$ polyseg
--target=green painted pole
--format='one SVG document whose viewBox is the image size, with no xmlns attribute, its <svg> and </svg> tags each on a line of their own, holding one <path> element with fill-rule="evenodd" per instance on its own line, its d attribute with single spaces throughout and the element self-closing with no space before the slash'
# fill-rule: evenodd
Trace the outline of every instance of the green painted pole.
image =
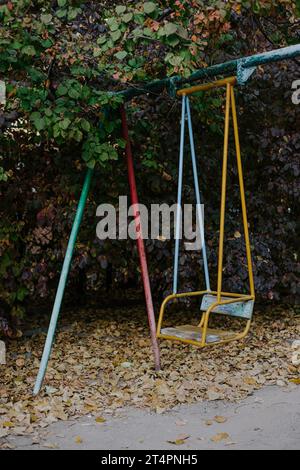
<svg viewBox="0 0 300 470">
<path fill-rule="evenodd" d="M 47 336 L 41 361 L 39 370 L 34 389 L 33 394 L 37 395 L 41 388 L 45 376 L 54 338 L 63 298 L 71 263 L 78 233 L 82 219 L 89 191 L 93 172 L 93 170 L 88 169 L 77 210 L 70 237 L 59 282 L 52 314 Z"/>
</svg>

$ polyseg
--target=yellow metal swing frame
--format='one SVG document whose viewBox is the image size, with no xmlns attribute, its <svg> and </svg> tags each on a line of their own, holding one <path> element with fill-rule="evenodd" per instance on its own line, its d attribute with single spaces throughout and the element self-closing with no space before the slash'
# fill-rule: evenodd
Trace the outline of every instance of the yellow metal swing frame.
<svg viewBox="0 0 300 470">
<path fill-rule="evenodd" d="M 247 320 L 244 330 L 238 333 L 234 331 L 228 331 L 209 329 L 209 323 L 210 315 L 218 310 L 218 313 L 229 313 L 221 310 L 238 303 L 243 304 L 247 302 L 251 303 L 253 308 L 255 297 L 255 292 L 248 224 L 244 183 L 236 105 L 235 98 L 234 87 L 237 81 L 236 77 L 231 77 L 210 83 L 179 90 L 176 94 L 181 97 L 221 87 L 226 87 L 225 129 L 224 134 L 224 143 L 221 198 L 220 223 L 220 231 L 218 261 L 218 270 L 217 291 L 211 291 L 205 290 L 196 292 L 178 293 L 170 295 L 163 301 L 160 311 L 157 329 L 157 338 L 178 341 L 196 346 L 202 348 L 208 346 L 212 346 L 227 343 L 236 340 L 241 340 L 248 334 L 251 325 L 252 311 Z M 225 212 L 226 206 L 227 175 L 230 121 L 230 109 L 232 112 L 233 126 L 235 143 L 243 222 L 247 261 L 249 280 L 249 295 L 234 293 L 222 292 L 223 270 L 224 246 Z M 166 334 L 162 328 L 166 307 L 173 299 L 181 299 L 185 297 L 199 297 L 203 295 L 211 295 L 215 296 L 215 300 L 202 315 L 202 318 L 198 326 L 183 325 L 177 328 L 182 331 L 183 335 Z M 195 336 L 199 336 L 199 339 L 190 339 L 183 337 L 185 332 L 193 333 Z M 208 341 L 208 338 L 214 336 L 219 339 L 212 341 Z M 238 317 L 240 315 L 232 314 L 232 316 Z"/>
</svg>

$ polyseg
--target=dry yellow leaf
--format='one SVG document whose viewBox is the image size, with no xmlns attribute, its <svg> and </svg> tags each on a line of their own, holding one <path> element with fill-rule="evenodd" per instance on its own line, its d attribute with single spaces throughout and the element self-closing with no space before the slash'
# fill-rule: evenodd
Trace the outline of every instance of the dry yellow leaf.
<svg viewBox="0 0 300 470">
<path fill-rule="evenodd" d="M 245 377 L 244 379 L 244 383 L 248 385 L 257 385 L 257 382 L 255 378 L 251 377 Z"/>
<path fill-rule="evenodd" d="M 166 441 L 168 442 L 175 445 L 181 445 L 185 443 L 186 442 L 182 439 L 177 439 L 173 441 L 169 440 L 171 441 Z"/>
<path fill-rule="evenodd" d="M 10 421 L 6 421 L 4 422 L 3 422 L 2 426 L 5 428 L 10 428 L 14 427 L 14 423 L 13 423 Z"/>
<path fill-rule="evenodd" d="M 77 444 L 81 444 L 83 441 L 81 437 L 79 436 L 78 435 L 75 439 L 75 441 Z"/>
<path fill-rule="evenodd" d="M 300 385 L 300 378 L 294 378 L 289 380 L 290 382 L 295 384 Z"/>
<path fill-rule="evenodd" d="M 179 435 L 177 439 L 173 440 L 166 441 L 169 443 L 176 445 L 183 445 L 185 442 L 190 436 L 191 435 Z"/>
<path fill-rule="evenodd" d="M 209 426 L 213 425 L 213 421 L 212 420 L 208 420 L 204 423 L 208 426 Z"/>
<path fill-rule="evenodd" d="M 214 420 L 216 420 L 214 421 L 220 424 L 226 423 L 227 422 L 227 418 L 223 416 L 215 416 Z"/>
<path fill-rule="evenodd" d="M 102 417 L 97 417 L 95 420 L 95 422 L 100 423 L 105 423 L 106 421 L 106 419 Z"/>
<path fill-rule="evenodd" d="M 214 442 L 221 442 L 221 441 L 229 439 L 230 436 L 226 433 L 219 433 L 217 434 L 211 438 L 211 441 Z"/>
</svg>

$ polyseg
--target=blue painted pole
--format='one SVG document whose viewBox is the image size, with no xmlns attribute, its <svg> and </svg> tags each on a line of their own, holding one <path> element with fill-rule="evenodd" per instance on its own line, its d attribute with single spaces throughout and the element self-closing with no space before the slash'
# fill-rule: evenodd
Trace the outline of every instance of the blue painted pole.
<svg viewBox="0 0 300 470">
<path fill-rule="evenodd" d="M 190 105 L 188 97 L 186 97 L 186 103 L 188 123 L 190 143 L 192 164 L 193 168 L 194 184 L 196 197 L 197 209 L 197 214 L 200 231 L 200 236 L 201 240 L 204 269 L 205 276 L 206 288 L 209 292 L 211 290 L 210 285 L 210 279 L 208 266 L 206 244 L 205 240 L 204 225 L 204 221 L 201 203 L 201 198 L 199 186 L 197 165 L 195 149 L 194 140 L 192 121 L 191 116 Z"/>
<path fill-rule="evenodd" d="M 92 177 L 93 171 L 94 170 L 88 169 L 77 210 L 70 237 L 67 249 L 61 274 L 51 318 L 47 336 L 41 361 L 39 370 L 34 389 L 33 394 L 37 395 L 41 388 L 45 376 L 54 338 L 64 293 L 69 272 L 79 228 L 81 223 L 88 195 Z"/>
<path fill-rule="evenodd" d="M 179 260 L 180 240 L 180 236 L 182 232 L 182 195 L 183 173 L 184 152 L 185 134 L 185 127 L 186 105 L 186 98 L 187 97 L 183 96 L 182 101 L 181 129 L 180 151 L 179 162 L 178 187 L 177 207 L 176 214 L 176 224 L 175 243 L 174 266 L 173 291 L 173 294 L 176 294 L 178 289 L 178 282 Z"/>
</svg>

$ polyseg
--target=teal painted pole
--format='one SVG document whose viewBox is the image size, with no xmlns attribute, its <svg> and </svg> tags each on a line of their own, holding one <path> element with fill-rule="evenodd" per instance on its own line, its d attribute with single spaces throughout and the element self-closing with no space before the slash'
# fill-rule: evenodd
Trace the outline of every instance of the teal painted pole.
<svg viewBox="0 0 300 470">
<path fill-rule="evenodd" d="M 123 96 L 125 101 L 128 101 L 135 97 L 149 93 L 158 93 L 165 89 L 173 83 L 178 90 L 183 85 L 191 83 L 202 79 L 213 78 L 219 75 L 236 74 L 240 64 L 245 69 L 250 69 L 262 65 L 276 62 L 284 60 L 289 60 L 300 56 L 300 44 L 296 44 L 291 46 L 253 55 L 235 59 L 222 63 L 200 69 L 192 74 L 187 78 L 176 76 L 146 83 L 138 88 L 137 86 L 133 88 L 120 91 L 116 94 Z M 112 96 L 116 93 L 112 92 Z"/>
<path fill-rule="evenodd" d="M 33 393 L 35 396 L 39 393 L 45 376 L 52 347 L 58 319 L 68 276 L 73 255 L 75 244 L 82 219 L 89 191 L 93 172 L 93 170 L 88 169 L 77 210 L 70 237 L 61 274 L 51 318 L 40 366 Z"/>
</svg>

